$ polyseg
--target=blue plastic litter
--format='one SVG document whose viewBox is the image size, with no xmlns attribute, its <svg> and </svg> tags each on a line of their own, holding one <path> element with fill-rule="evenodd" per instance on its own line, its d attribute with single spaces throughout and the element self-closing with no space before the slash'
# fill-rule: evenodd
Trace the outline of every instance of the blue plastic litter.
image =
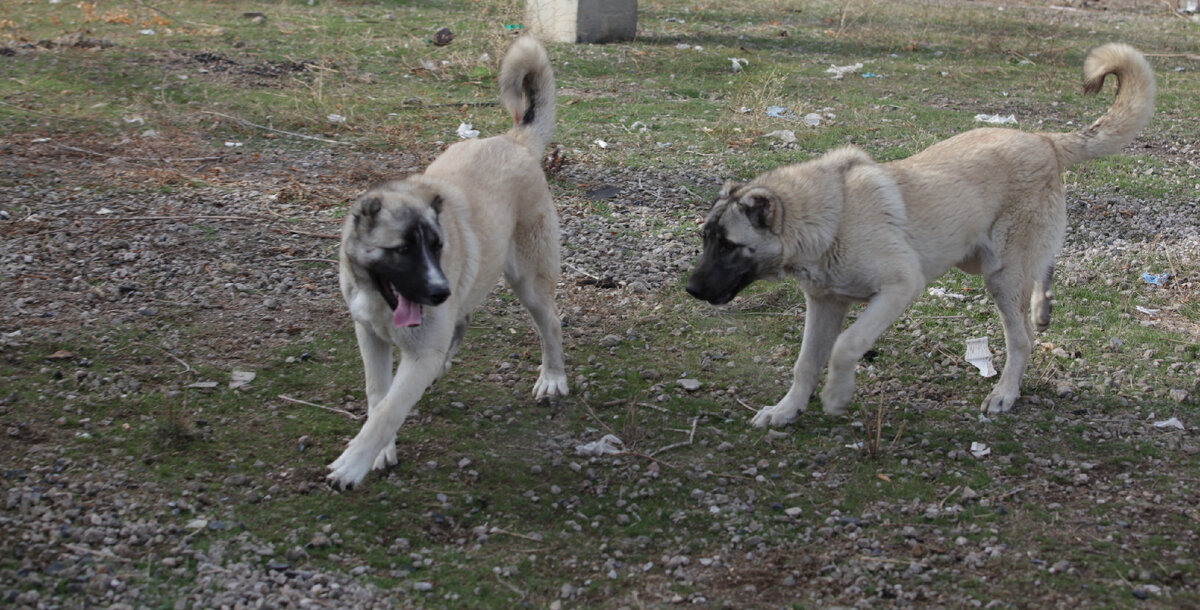
<svg viewBox="0 0 1200 610">
<path fill-rule="evenodd" d="M 1143 273 L 1141 277 L 1146 283 L 1159 286 L 1164 286 L 1166 282 L 1170 277 L 1170 274 L 1166 273 L 1157 274 Z"/>
</svg>

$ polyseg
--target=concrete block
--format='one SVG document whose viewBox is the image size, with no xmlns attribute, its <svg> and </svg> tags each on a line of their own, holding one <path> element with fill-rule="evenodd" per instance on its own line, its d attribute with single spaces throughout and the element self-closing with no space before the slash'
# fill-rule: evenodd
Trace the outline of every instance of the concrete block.
<svg viewBox="0 0 1200 610">
<path fill-rule="evenodd" d="M 549 41 L 577 43 L 600 43 L 634 39 L 636 34 L 637 18 L 637 0 L 526 0 L 526 21 L 531 31 L 541 39 Z"/>
</svg>

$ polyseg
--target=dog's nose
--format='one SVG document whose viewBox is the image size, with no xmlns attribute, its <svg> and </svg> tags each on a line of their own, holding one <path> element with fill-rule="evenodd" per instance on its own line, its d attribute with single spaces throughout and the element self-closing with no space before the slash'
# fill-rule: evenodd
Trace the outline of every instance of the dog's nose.
<svg viewBox="0 0 1200 610">
<path fill-rule="evenodd" d="M 439 305 L 447 300 L 451 293 L 449 287 L 445 285 L 430 287 L 428 296 L 433 305 Z"/>
<path fill-rule="evenodd" d="M 703 295 L 702 289 L 693 281 L 689 281 L 685 289 L 688 294 L 697 299 L 706 300 Z"/>
</svg>

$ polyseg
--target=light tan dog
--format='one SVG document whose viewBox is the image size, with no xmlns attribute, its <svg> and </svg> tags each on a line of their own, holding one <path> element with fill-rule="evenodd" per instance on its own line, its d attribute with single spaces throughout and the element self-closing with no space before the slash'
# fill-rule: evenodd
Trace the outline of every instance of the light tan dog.
<svg viewBox="0 0 1200 610">
<path fill-rule="evenodd" d="M 1066 208 L 1060 174 L 1072 165 L 1121 151 L 1147 123 L 1153 111 L 1155 85 L 1152 70 L 1140 52 L 1125 44 L 1108 44 L 1092 50 L 1084 64 L 1084 91 L 1095 94 L 1110 73 L 1118 78 L 1118 92 L 1112 108 L 1088 128 L 1072 133 L 1029 133 L 1011 129 L 979 128 L 938 143 L 907 159 L 879 165 L 854 146 L 835 150 L 813 161 L 772 170 L 745 184 L 726 184 L 703 226 L 704 249 L 686 287 L 691 295 L 715 304 L 726 303 L 754 280 L 792 274 L 805 292 L 807 308 L 803 340 L 791 388 L 778 404 L 761 409 L 751 421 L 755 426 L 786 425 L 804 411 L 827 361 L 830 371 L 821 398 L 825 413 L 841 414 L 853 398 L 856 362 L 932 280 L 954 267 L 982 275 L 1002 317 L 1008 356 L 1000 380 L 981 405 L 985 413 L 1006 412 L 1014 405 L 1035 335 L 1029 314 L 1040 331 L 1050 322 L 1052 269 L 1066 230 Z M 852 302 L 868 302 L 858 319 L 841 333 L 842 322 Z"/>
<path fill-rule="evenodd" d="M 344 488 L 359 483 L 369 470 L 396 464 L 395 435 L 424 390 L 447 370 L 466 330 L 471 313 L 493 289 L 501 273 L 532 316 L 541 338 L 542 363 L 533 391 L 536 399 L 567 394 L 561 327 L 554 299 L 560 268 L 558 217 L 541 166 L 541 156 L 554 131 L 555 90 L 552 70 L 545 49 L 534 39 L 527 36 L 515 40 L 502 61 L 499 79 L 501 101 L 514 118 L 514 127 L 502 136 L 460 142 L 448 148 L 423 174 L 373 187 L 353 205 L 344 223 L 340 259 L 340 286 L 353 319 L 365 371 L 369 418 L 341 456 L 330 465 L 329 481 Z M 400 363 L 392 375 L 392 345 L 400 349 Z"/>
</svg>

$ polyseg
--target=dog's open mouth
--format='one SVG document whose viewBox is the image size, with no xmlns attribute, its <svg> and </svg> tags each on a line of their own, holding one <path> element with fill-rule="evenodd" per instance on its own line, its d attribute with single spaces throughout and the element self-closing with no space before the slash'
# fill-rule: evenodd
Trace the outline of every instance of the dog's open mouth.
<svg viewBox="0 0 1200 610">
<path fill-rule="evenodd" d="M 405 299 L 390 282 L 376 274 L 372 274 L 378 289 L 388 304 L 393 310 L 393 322 L 395 327 L 405 327 L 420 326 L 422 318 L 422 310 L 421 305 Z"/>
</svg>

